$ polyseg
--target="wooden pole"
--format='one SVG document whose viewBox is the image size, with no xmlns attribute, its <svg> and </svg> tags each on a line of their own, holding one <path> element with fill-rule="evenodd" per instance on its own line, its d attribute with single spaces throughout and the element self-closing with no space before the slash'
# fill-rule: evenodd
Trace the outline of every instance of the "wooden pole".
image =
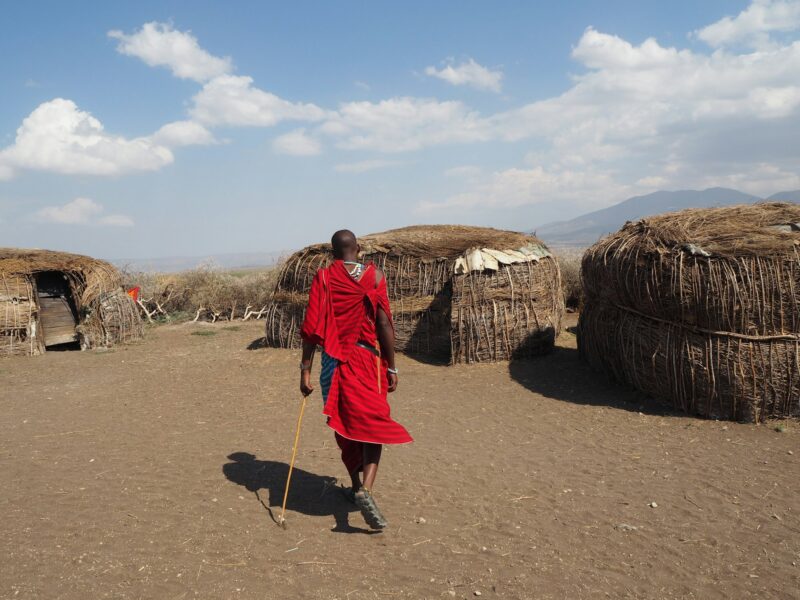
<svg viewBox="0 0 800 600">
<path fill-rule="evenodd" d="M 290 464 L 286 482 L 281 514 L 279 518 L 278 524 L 285 529 L 286 528 L 285 517 L 285 513 L 291 477 L 296 456 L 301 428 L 301 425 L 305 407 L 306 406 L 307 396 L 303 396 L 300 411 L 297 422 L 296 431 Z"/>
</svg>

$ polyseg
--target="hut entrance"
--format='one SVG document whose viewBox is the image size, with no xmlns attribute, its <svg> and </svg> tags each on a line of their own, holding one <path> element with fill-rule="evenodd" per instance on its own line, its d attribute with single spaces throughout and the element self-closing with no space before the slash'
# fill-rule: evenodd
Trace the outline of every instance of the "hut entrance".
<svg viewBox="0 0 800 600">
<path fill-rule="evenodd" d="M 42 327 L 45 347 L 49 347 L 64 344 L 69 344 L 79 341 L 76 329 L 77 321 L 77 312 L 74 300 L 66 277 L 63 272 L 53 271 L 46 271 L 35 274 L 39 300 L 40 314 L 40 323 Z"/>
</svg>

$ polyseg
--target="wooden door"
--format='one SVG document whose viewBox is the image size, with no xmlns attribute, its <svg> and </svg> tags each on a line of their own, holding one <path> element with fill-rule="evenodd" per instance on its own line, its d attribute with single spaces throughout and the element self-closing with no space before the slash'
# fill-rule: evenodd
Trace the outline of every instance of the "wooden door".
<svg viewBox="0 0 800 600">
<path fill-rule="evenodd" d="M 44 340 L 45 347 L 79 341 L 76 330 L 77 321 L 69 284 L 63 274 L 58 272 L 43 272 L 36 276 L 40 312 L 39 316 Z"/>
</svg>

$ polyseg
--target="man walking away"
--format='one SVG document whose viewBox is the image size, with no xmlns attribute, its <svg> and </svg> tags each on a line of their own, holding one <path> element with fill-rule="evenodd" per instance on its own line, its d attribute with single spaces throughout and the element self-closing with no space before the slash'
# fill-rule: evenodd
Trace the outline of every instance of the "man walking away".
<svg viewBox="0 0 800 600">
<path fill-rule="evenodd" d="M 358 261 L 360 247 L 354 234 L 346 229 L 334 233 L 331 241 L 334 261 L 329 267 L 319 270 L 312 283 L 305 319 L 301 329 L 303 346 L 300 389 L 307 397 L 313 390 L 310 373 L 316 346 L 323 348 L 320 380 L 327 423 L 333 430 L 352 484 L 347 496 L 358 506 L 368 525 L 374 529 L 383 529 L 387 523 L 375 501 L 373 490 L 383 444 L 403 444 L 413 441 L 405 428 L 391 418 L 387 394 L 395 391 L 398 384 L 398 373 L 395 365 L 394 332 L 384 273 L 371 263 L 365 265 Z"/>
</svg>

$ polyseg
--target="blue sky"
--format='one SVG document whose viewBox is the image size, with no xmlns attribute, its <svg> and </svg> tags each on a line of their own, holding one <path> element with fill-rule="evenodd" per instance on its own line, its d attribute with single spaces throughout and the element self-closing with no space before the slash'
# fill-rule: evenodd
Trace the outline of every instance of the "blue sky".
<svg viewBox="0 0 800 600">
<path fill-rule="evenodd" d="M 762 195 L 799 187 L 797 135 L 800 123 L 800 3 L 796 0 L 705 2 L 464 2 L 414 3 L 30 2 L 5 5 L 0 30 L 0 83 L 0 215 L 5 245 L 54 248 L 113 258 L 284 250 L 327 238 L 332 230 L 346 226 L 361 234 L 416 223 L 466 223 L 527 230 L 655 190 L 727 186 Z"/>
</svg>

